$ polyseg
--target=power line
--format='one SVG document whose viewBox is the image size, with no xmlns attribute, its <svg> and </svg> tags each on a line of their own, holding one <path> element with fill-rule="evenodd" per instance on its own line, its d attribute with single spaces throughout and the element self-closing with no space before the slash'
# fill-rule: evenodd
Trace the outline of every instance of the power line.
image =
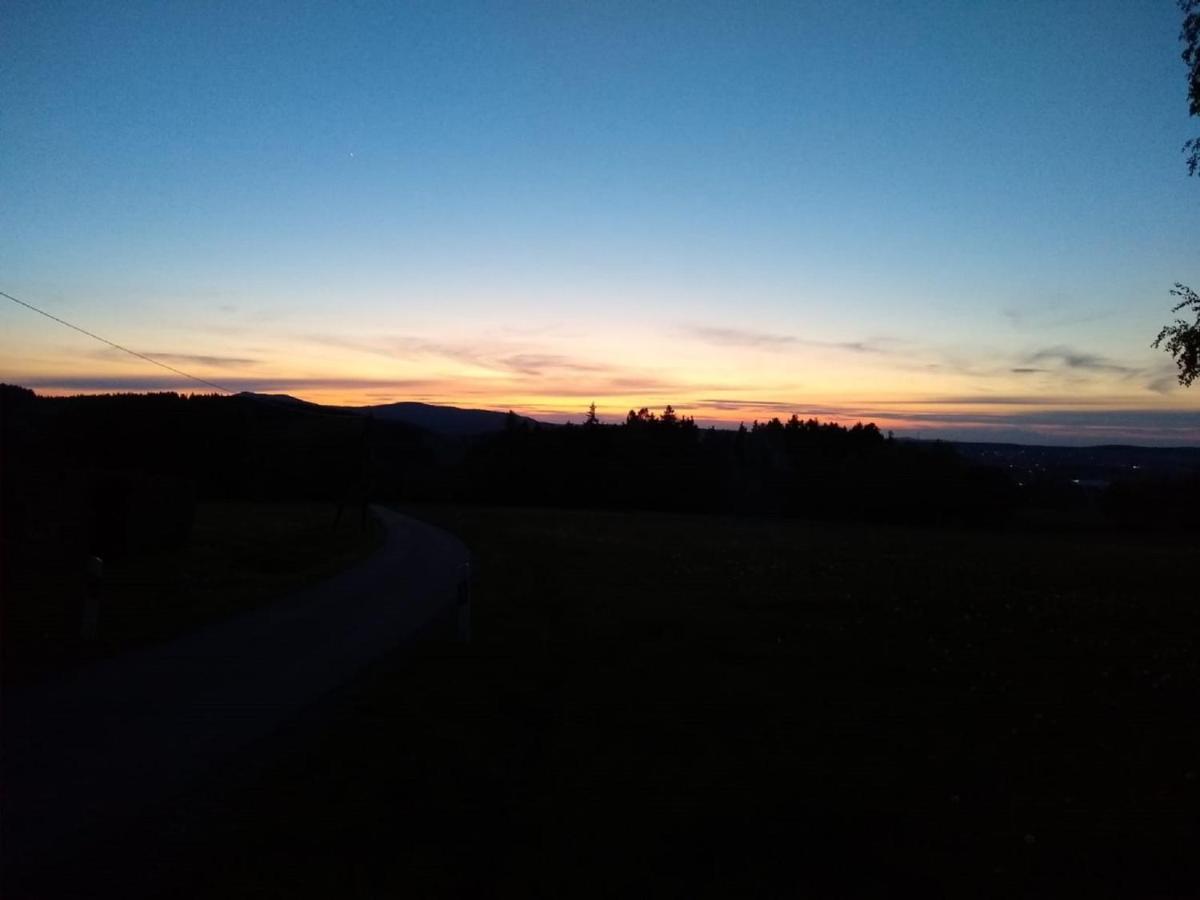
<svg viewBox="0 0 1200 900">
<path fill-rule="evenodd" d="M 19 299 L 1 290 L 0 295 L 49 319 L 125 353 L 169 371 L 175 374 L 223 392 L 235 395 L 239 392 L 191 374 L 163 362 L 145 354 L 138 352 L 107 339 L 43 310 L 25 301 Z"/>
<path fill-rule="evenodd" d="M 241 392 L 196 376 L 147 355 L 131 349 L 94 333 L 52 314 L 32 304 L 0 290 L 0 295 L 55 322 L 118 350 L 187 379 L 228 394 L 236 396 L 247 392 Z M 269 395 L 249 392 L 249 396 L 254 400 L 294 412 L 310 415 L 343 419 L 354 415 L 353 411 L 335 412 L 301 400 L 296 403 L 287 402 Z"/>
</svg>

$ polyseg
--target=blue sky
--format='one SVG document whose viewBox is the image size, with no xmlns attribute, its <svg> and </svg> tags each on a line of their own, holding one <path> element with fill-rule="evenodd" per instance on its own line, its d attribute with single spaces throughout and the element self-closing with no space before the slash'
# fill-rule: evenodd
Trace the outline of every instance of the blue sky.
<svg viewBox="0 0 1200 900">
<path fill-rule="evenodd" d="M 203 377 L 337 400 L 425 399 L 565 415 L 590 396 L 607 412 L 663 401 L 718 419 L 730 410 L 701 402 L 779 404 L 894 415 L 900 429 L 937 430 L 919 417 L 944 408 L 969 428 L 1003 414 L 1009 429 L 1057 415 L 1054 440 L 1082 439 L 1080 414 L 1143 422 L 1137 440 L 1200 443 L 1200 394 L 1171 387 L 1171 360 L 1147 345 L 1168 317 L 1172 282 L 1200 283 L 1195 223 L 1200 181 L 1187 178 L 1180 147 L 1200 126 L 1188 118 L 1174 2 L 954 3 L 52 4 L 9 1 L 0 10 L 3 106 L 0 110 L 0 288 L 142 351 L 192 362 Z M 46 390 L 158 387 L 159 377 L 11 304 L 0 312 L 0 377 Z"/>
</svg>

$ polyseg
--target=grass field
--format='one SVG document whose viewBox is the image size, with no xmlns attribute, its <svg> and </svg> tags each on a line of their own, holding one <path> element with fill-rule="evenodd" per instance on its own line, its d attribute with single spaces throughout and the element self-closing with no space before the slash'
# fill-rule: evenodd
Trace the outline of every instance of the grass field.
<svg viewBox="0 0 1200 900">
<path fill-rule="evenodd" d="M 235 501 L 198 503 L 191 538 L 186 546 L 172 551 L 139 555 L 106 563 L 101 591 L 99 625 L 95 641 L 79 641 L 75 604 L 82 574 L 71 567 L 26 569 L 10 581 L 19 601 L 9 605 L 5 635 L 5 673 L 8 678 L 27 679 L 85 660 L 127 650 L 138 645 L 167 638 L 207 622 L 276 599 L 301 586 L 331 574 L 361 558 L 379 544 L 382 531 L 372 517 L 362 529 L 356 509 L 350 509 L 335 528 L 336 504 L 305 502 L 252 503 Z"/>
<path fill-rule="evenodd" d="M 208 896 L 731 896 L 1196 896 L 1200 743 L 1195 542 L 1124 535 L 1003 535 L 649 514 L 426 508 L 412 512 L 462 536 L 476 555 L 473 645 L 428 644 L 376 666 L 314 719 L 277 738 L 266 769 L 223 775 L 200 788 L 207 825 L 155 822 L 183 836 L 162 873 L 180 894 Z"/>
</svg>

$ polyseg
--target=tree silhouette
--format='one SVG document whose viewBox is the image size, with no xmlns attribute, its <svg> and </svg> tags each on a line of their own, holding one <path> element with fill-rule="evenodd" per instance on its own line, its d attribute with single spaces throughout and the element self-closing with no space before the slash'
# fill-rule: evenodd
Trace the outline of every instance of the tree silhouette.
<svg viewBox="0 0 1200 900">
<path fill-rule="evenodd" d="M 626 425 L 632 427 L 653 425 L 658 421 L 656 416 L 650 411 L 648 407 L 643 407 L 635 413 L 632 409 L 629 412 L 626 421 Z"/>
<path fill-rule="evenodd" d="M 1165 326 L 1151 345 L 1156 348 L 1161 346 L 1175 358 L 1179 371 L 1178 379 L 1182 385 L 1189 386 L 1200 374 L 1200 297 L 1194 290 L 1177 282 L 1175 288 L 1171 291 L 1172 295 L 1182 298 L 1172 311 L 1177 312 L 1186 308 L 1196 313 L 1196 322 L 1190 323 L 1178 318 L 1173 325 Z"/>
<path fill-rule="evenodd" d="M 1200 116 L 1200 0 L 1179 0 L 1179 6 L 1184 15 L 1184 19 L 1180 34 L 1180 38 L 1184 45 L 1181 57 L 1189 69 L 1188 81 L 1189 89 L 1189 113 L 1193 116 Z M 1195 175 L 1200 168 L 1200 137 L 1188 141 L 1184 146 L 1184 151 L 1188 154 L 1187 163 L 1190 174 Z"/>
<path fill-rule="evenodd" d="M 1189 287 L 1177 282 L 1171 294 L 1182 299 L 1173 309 L 1172 313 L 1188 307 L 1197 313 L 1196 323 L 1189 323 L 1177 317 L 1174 324 L 1163 327 L 1151 347 L 1162 347 L 1174 357 L 1179 370 L 1179 383 L 1189 387 L 1200 373 L 1200 297 Z M 1189 112 L 1190 116 L 1200 116 L 1200 0 L 1178 0 L 1180 9 L 1185 14 L 1179 38 L 1185 44 L 1181 56 L 1188 68 L 1188 92 Z M 1200 168 L 1200 137 L 1186 141 L 1183 149 L 1187 156 L 1186 164 L 1190 175 L 1195 175 Z"/>
</svg>

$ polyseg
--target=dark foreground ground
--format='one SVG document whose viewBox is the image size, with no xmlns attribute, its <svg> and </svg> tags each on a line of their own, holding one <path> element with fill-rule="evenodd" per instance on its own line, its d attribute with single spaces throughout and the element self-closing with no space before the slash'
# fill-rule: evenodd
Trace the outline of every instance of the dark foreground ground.
<svg viewBox="0 0 1200 900">
<path fill-rule="evenodd" d="M 0 577 L 4 592 L 3 679 L 8 686 L 41 680 L 71 668 L 167 640 L 206 624 L 267 604 L 360 561 L 382 544 L 382 529 L 372 515 L 362 519 L 356 506 L 339 515 L 336 503 L 206 501 L 196 504 L 194 521 L 187 544 L 164 551 L 133 554 L 105 561 L 98 631 L 94 639 L 85 643 L 79 636 L 79 600 L 83 592 L 83 574 L 73 556 L 70 562 L 34 552 L 12 552 L 5 561 L 11 568 Z"/>
<path fill-rule="evenodd" d="M 23 873 L 20 888 L 97 896 L 166 893 L 175 896 L 749 896 L 944 895 L 1185 897 L 1200 894 L 1200 735 L 1196 538 L 1099 534 L 1005 535 L 644 514 L 431 508 L 411 511 L 460 535 L 475 553 L 474 642 L 468 647 L 435 640 L 394 656 L 259 748 L 253 759 L 216 774 L 136 829 L 49 874 Z"/>
<path fill-rule="evenodd" d="M 371 663 L 456 620 L 470 558 L 465 546 L 446 532 L 379 506 L 373 511 L 384 533 L 383 546 L 363 562 L 275 602 L 201 627 L 186 635 L 75 670 L 47 682 L 5 692 L 3 707 L 3 815 L 0 819 L 0 865 L 54 866 L 77 849 L 139 821 L 157 818 L 162 799 L 180 794 L 221 765 L 240 767 L 242 754 L 307 712 L 331 692 L 350 683 Z"/>
</svg>

